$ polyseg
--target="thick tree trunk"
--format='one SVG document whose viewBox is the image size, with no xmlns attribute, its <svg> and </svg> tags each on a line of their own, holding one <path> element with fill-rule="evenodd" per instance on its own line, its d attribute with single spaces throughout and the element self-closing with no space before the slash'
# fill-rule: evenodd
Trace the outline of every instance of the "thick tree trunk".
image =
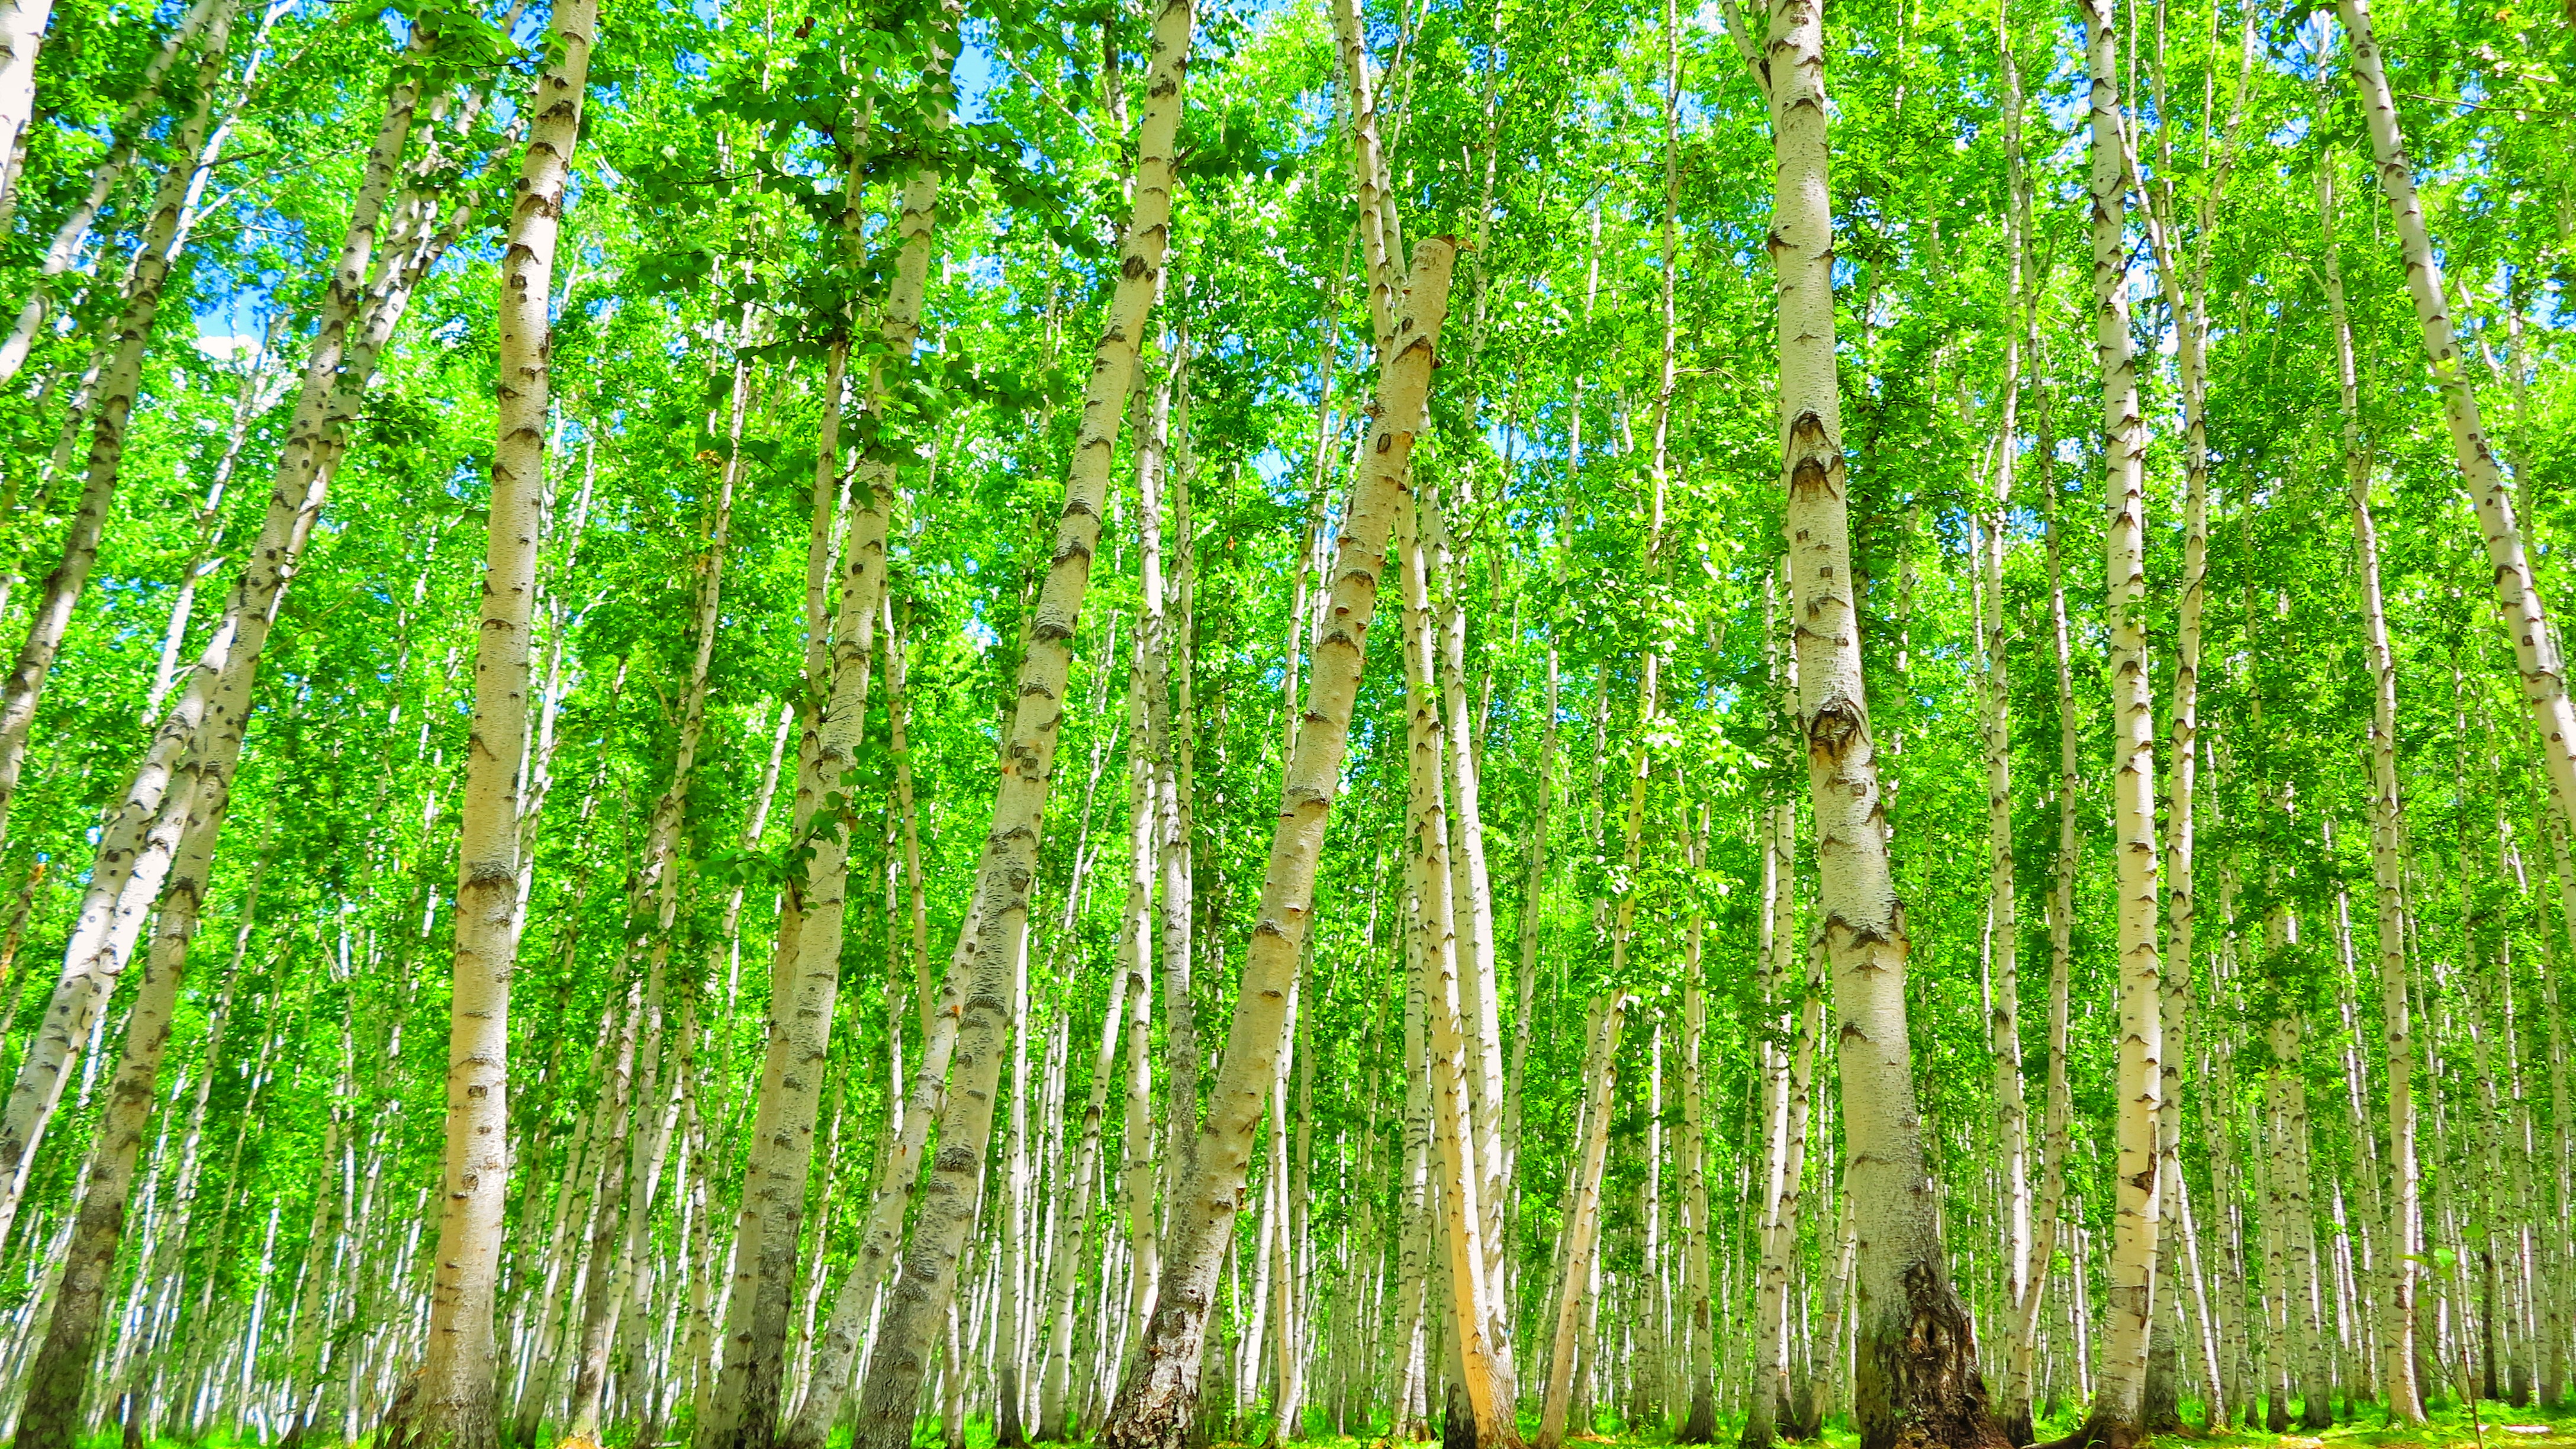
<svg viewBox="0 0 2576 1449">
<path fill-rule="evenodd" d="M 1324 826 L 1339 778 L 1369 622 L 1375 613 L 1394 515 L 1410 503 L 1406 482 L 1414 436 L 1424 425 L 1430 374 L 1456 246 L 1436 237 L 1420 243 L 1394 348 L 1382 369 L 1376 418 L 1344 520 L 1325 630 L 1309 668 L 1306 720 L 1286 769 L 1281 811 L 1220 1071 L 1190 1177 L 1175 1205 L 1165 1245 L 1163 1285 L 1137 1368 L 1123 1383 L 1103 1437 L 1104 1449 L 1179 1449 L 1194 1410 L 1209 1311 L 1248 1171 L 1250 1145 L 1282 1039 L 1286 993 L 1300 962 Z"/>
<path fill-rule="evenodd" d="M 1969 1320 L 1948 1276 L 1934 1194 L 1926 1176 L 1905 1011 L 1907 941 L 1895 894 L 1862 669 L 1836 368 L 1822 6 L 1813 0 L 1774 0 L 1768 45 L 1777 187 L 1769 247 L 1779 279 L 1780 443 L 1795 577 L 1801 718 L 1819 850 L 1819 904 L 1833 967 L 1850 1196 L 1858 1227 L 1855 1409 L 1862 1449 L 1888 1449 L 1905 1442 L 1965 1448 L 2001 1444 L 1975 1363 Z"/>
<path fill-rule="evenodd" d="M 548 28 L 548 51 L 561 57 L 541 75 L 527 103 L 529 139 L 506 230 L 500 303 L 500 355 L 487 558 L 476 638 L 475 691 L 460 837 L 444 1162 L 425 1359 L 407 1415 L 397 1410 L 392 1438 L 406 1449 L 489 1449 L 496 1443 L 494 1301 L 508 1177 L 507 1060 L 510 978 L 522 921 L 517 901 L 520 819 L 519 742 L 526 736 L 530 627 L 542 509 L 545 436 L 551 390 L 549 301 L 566 188 L 582 110 L 598 0 L 560 0 Z"/>
</svg>

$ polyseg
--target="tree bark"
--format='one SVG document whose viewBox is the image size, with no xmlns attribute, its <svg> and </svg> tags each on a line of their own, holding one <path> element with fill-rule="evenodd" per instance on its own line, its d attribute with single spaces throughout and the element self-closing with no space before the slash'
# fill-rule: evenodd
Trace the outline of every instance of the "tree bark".
<svg viewBox="0 0 2576 1449">
<path fill-rule="evenodd" d="M 2559 644 L 2533 577 L 2510 483 L 2491 446 L 2453 328 L 2441 268 L 2422 209 L 2373 27 L 2369 0 L 2338 0 L 2338 10 L 2350 38 L 2350 66 L 2372 142 L 2379 177 L 2396 229 L 2422 341 L 2464 484 L 2477 508 L 2500 612 L 2506 621 L 2544 766 L 2561 819 L 2576 829 L 2576 704 L 2569 699 Z"/>
<path fill-rule="evenodd" d="M 2112 803 L 2117 850 L 2118 1012 L 2115 1224 L 2098 1395 L 2076 1440 L 2124 1449 L 2144 1435 L 2147 1362 L 2153 1325 L 2161 1193 L 2158 1153 L 2162 1038 L 2156 923 L 2158 886 L 2152 696 L 2145 626 L 2145 428 L 2138 393 L 2126 295 L 2127 146 L 2119 84 L 2116 31 L 2107 0 L 2084 0 L 2090 74 L 2092 239 L 2097 354 L 2103 391 L 2103 454 L 2110 511 L 2105 541 L 2111 691 L 2114 717 Z"/>
<path fill-rule="evenodd" d="M 1833 967 L 1850 1196 L 1858 1227 L 1855 1409 L 1862 1449 L 1891 1449 L 1902 1441 L 1953 1447 L 2000 1445 L 1975 1362 L 1969 1321 L 1948 1276 L 1934 1194 L 1927 1180 L 1904 1007 L 1908 945 L 1890 871 L 1889 838 L 1865 696 L 1836 371 L 1822 8 L 1815 0 L 1774 0 L 1768 46 L 1777 188 L 1769 248 L 1779 279 L 1779 433 L 1795 579 L 1800 718 L 1819 850 L 1819 903 Z"/>
<path fill-rule="evenodd" d="M 580 120 L 597 17 L 597 0 L 559 0 L 548 29 L 548 51 L 561 57 L 540 76 L 527 105 L 529 139 L 504 240 L 493 480 L 474 676 L 475 692 L 460 835 L 444 1160 L 426 1351 L 408 1416 L 398 1411 L 391 1438 L 404 1449 L 490 1449 L 496 1444 L 494 1300 L 508 1179 L 507 1060 L 510 975 L 522 921 L 517 901 L 520 819 L 519 742 L 526 736 L 530 627 L 542 509 L 545 436 L 551 389 L 549 303 L 564 200 Z"/>
</svg>

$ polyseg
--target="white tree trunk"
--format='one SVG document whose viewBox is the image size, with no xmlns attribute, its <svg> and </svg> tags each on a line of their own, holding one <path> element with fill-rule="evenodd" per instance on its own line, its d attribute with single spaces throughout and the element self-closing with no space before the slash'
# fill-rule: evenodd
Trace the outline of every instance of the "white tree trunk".
<svg viewBox="0 0 2576 1449">
<path fill-rule="evenodd" d="M 519 743 L 526 735 L 530 627 L 542 509 L 545 436 L 550 397 L 548 306 L 565 195 L 580 119 L 597 16 L 597 0 L 559 0 L 548 29 L 548 50 L 561 57 L 541 75 L 527 103 L 529 138 L 505 234 L 500 305 L 500 359 L 487 560 L 476 637 L 475 694 L 460 835 L 452 1016 L 446 1079 L 446 1136 L 426 1354 L 410 1419 L 393 1437 L 435 1449 L 489 1449 L 496 1442 L 494 1300 L 508 1176 L 507 1073 L 509 986 L 521 924 L 517 901 L 520 814 Z"/>
<path fill-rule="evenodd" d="M 1177 1449 L 1184 1437 L 1202 1360 L 1208 1316 L 1248 1170 L 1251 1139 L 1284 1037 L 1286 994 L 1301 958 L 1323 830 L 1338 783 L 1368 627 L 1378 602 L 1390 531 L 1406 499 L 1405 479 L 1415 435 L 1425 424 L 1430 375 L 1456 244 L 1436 237 L 1419 245 L 1394 346 L 1381 370 L 1377 416 L 1339 537 L 1339 554 L 1322 637 L 1309 667 L 1306 720 L 1284 774 L 1283 800 L 1221 1068 L 1187 1182 L 1174 1209 L 1164 1247 L 1163 1287 L 1147 1335 L 1143 1369 L 1124 1381 L 1103 1438 L 1104 1449 Z"/>
</svg>

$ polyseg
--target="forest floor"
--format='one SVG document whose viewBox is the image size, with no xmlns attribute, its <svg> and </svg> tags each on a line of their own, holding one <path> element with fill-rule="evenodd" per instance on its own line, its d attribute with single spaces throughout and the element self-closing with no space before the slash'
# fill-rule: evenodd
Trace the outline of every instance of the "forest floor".
<svg viewBox="0 0 2576 1449">
<path fill-rule="evenodd" d="M 2169 1449 L 2188 1444 L 2213 1449 L 2576 1449 L 2576 1407 L 2554 1412 L 2481 1401 L 2476 1421 L 2455 1401 L 2432 1411 L 2430 1425 L 2392 1429 L 2367 1405 L 2354 1419 L 2317 1434 L 2228 1431 L 2212 1435 L 2190 1430 L 2163 1438 Z M 1654 1446 L 1672 1443 L 1668 1431 L 1631 1432 L 1627 1426 L 1606 1420 L 1591 1433 L 1569 1435 L 1571 1445 Z M 1382 1434 L 1360 1437 L 1315 1432 L 1296 1442 L 1304 1449 L 1412 1449 L 1417 1441 L 1391 1439 Z M 1254 1417 L 1239 1427 L 1247 1433 L 1212 1437 L 1206 1449 L 1279 1449 L 1267 1417 Z M 259 1449 L 259 1438 L 220 1432 L 194 1442 L 156 1438 L 149 1449 Z M 1814 1449 L 1857 1449 L 1859 1437 L 1840 1421 L 1828 1422 Z M 995 1449 L 992 1421 L 973 1417 L 966 1422 L 965 1449 Z M 934 1421 L 925 1419 L 915 1435 L 915 1449 L 950 1449 Z M 2072 1416 L 2062 1419 L 2043 1418 L 2036 1427 L 2042 1443 L 2078 1428 Z M 80 1449 L 125 1449 L 120 1435 L 113 1431 L 83 1437 Z M 1740 1426 L 1723 1424 L 1715 1442 L 1717 1449 L 1733 1449 Z M 1523 1425 L 1524 1442 L 1536 1442 L 1535 1417 Z M 666 1441 L 652 1449 L 685 1449 L 685 1444 Z M 634 1449 L 611 1434 L 611 1443 Z M 2186 1405 L 2186 1418 L 2198 1407 Z"/>
<path fill-rule="evenodd" d="M 2576 1449 L 2576 1407 L 2554 1412 L 2484 1401 L 2478 1404 L 2475 1424 L 2456 1400 L 2432 1411 L 2429 1425 L 2392 1429 L 2375 1408 L 2365 1405 L 2353 1419 L 2316 1434 L 2232 1430 L 2210 1435 L 2193 1430 L 2163 1437 L 2167 1445 L 2207 1446 L 2211 1449 Z M 1587 1445 L 1663 1445 L 1671 1442 L 1669 1433 L 1660 1429 L 1637 1432 L 1606 1420 L 1594 1433 L 1569 1435 L 1569 1443 Z M 1362 1438 L 1317 1433 L 1299 1442 L 1311 1449 L 1408 1449 L 1408 1444 L 1378 1435 Z M 1208 1449 L 1262 1449 L 1271 1444 L 1267 1419 L 1254 1419 L 1245 1438 L 1214 1438 Z M 1821 1449 L 1857 1449 L 1859 1437 L 1842 1422 L 1827 1422 L 1820 1441 Z M 2075 1431 L 2079 1422 L 2071 1415 L 2062 1420 L 2044 1419 L 2037 1427 L 2041 1443 Z M 966 1449 L 992 1449 L 990 1425 L 970 1420 Z M 1715 1442 L 1719 1449 L 1733 1449 L 1739 1426 L 1723 1424 Z M 1535 1421 L 1523 1425 L 1525 1443 L 1536 1441 Z M 2186 1418 L 2196 1416 L 2198 1404 L 2185 1406 Z"/>
</svg>

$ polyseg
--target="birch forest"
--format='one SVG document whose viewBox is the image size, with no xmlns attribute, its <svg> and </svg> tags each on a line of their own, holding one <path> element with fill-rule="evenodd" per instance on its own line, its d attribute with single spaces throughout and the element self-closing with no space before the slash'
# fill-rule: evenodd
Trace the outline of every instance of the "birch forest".
<svg viewBox="0 0 2576 1449">
<path fill-rule="evenodd" d="M 2576 601 L 2576 0 L 506 0 L 0 0 L 0 1437 L 17 1449 L 1194 1449 L 1314 1441 L 1938 1449 L 2576 1445 L 2576 726 L 2562 628 Z"/>
</svg>

